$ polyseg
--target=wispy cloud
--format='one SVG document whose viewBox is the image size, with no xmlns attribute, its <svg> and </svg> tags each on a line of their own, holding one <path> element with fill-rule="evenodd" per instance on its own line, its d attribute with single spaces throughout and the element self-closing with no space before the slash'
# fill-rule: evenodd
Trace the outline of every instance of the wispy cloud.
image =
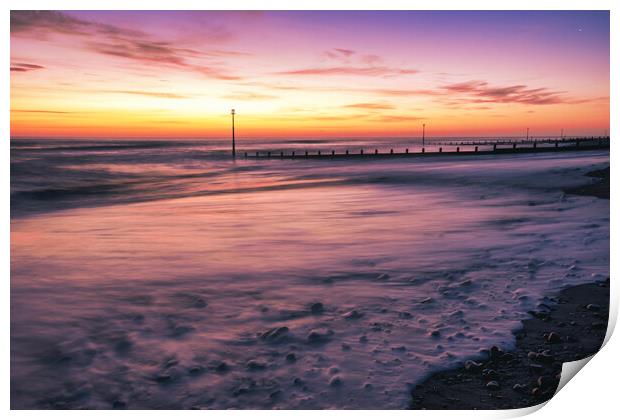
<svg viewBox="0 0 620 420">
<path fill-rule="evenodd" d="M 222 68 L 190 63 L 189 59 L 204 57 L 208 55 L 192 49 L 177 47 L 168 42 L 117 38 L 109 41 L 90 41 L 86 43 L 89 49 L 100 54 L 119 57 L 147 64 L 158 64 L 170 66 L 197 72 L 209 77 L 224 80 L 237 80 L 240 78 L 230 74 Z M 217 54 L 224 54 L 218 50 Z"/>
<path fill-rule="evenodd" d="M 143 90 L 110 90 L 104 92 L 109 93 L 117 94 L 136 95 L 162 98 L 173 99 L 185 99 L 190 97 L 188 96 L 175 93 L 167 92 L 141 91 Z"/>
<path fill-rule="evenodd" d="M 45 38 L 52 34 L 60 34 L 80 37 L 84 39 L 83 47 L 99 54 L 117 57 L 149 65 L 162 65 L 199 73 L 208 77 L 225 80 L 235 80 L 240 79 L 221 67 L 221 63 L 217 65 L 204 63 L 204 61 L 216 57 L 247 55 L 243 52 L 222 50 L 221 48 L 202 51 L 183 47 L 170 42 L 154 39 L 145 32 L 113 25 L 79 19 L 62 12 L 50 11 L 11 11 L 11 34 L 15 36 L 28 36 L 38 38 Z M 223 28 L 218 28 L 214 36 L 221 41 Z M 210 36 L 206 33 L 202 39 L 206 42 L 210 41 Z"/>
<path fill-rule="evenodd" d="M 48 114 L 70 114 L 74 112 L 66 111 L 47 110 L 31 109 L 11 109 L 11 112 L 22 113 L 27 113 Z"/>
<path fill-rule="evenodd" d="M 441 89 L 450 95 L 463 95 L 466 102 L 475 103 L 518 103 L 534 105 L 540 105 L 564 103 L 570 103 L 571 99 L 564 96 L 567 93 L 563 91 L 555 91 L 544 87 L 540 88 L 530 88 L 526 85 L 492 86 L 486 81 L 473 80 L 471 81 L 441 86 Z"/>
<path fill-rule="evenodd" d="M 228 99 L 239 100 L 243 101 L 266 100 L 275 99 L 279 97 L 275 95 L 264 94 L 249 92 L 237 92 L 232 94 L 222 96 L 223 98 Z"/>
<path fill-rule="evenodd" d="M 381 110 L 394 109 L 394 106 L 389 104 L 381 103 L 355 103 L 353 104 L 346 105 L 343 107 L 348 108 L 360 109 L 377 110 Z"/>
<path fill-rule="evenodd" d="M 15 72 L 26 72 L 36 70 L 44 69 L 45 67 L 40 65 L 27 63 L 12 63 L 10 67 L 10 71 Z"/>
<path fill-rule="evenodd" d="M 370 120 L 379 122 L 394 123 L 413 121 L 418 121 L 424 118 L 410 115 L 380 115 L 378 116 L 374 116 L 368 119 Z"/>
<path fill-rule="evenodd" d="M 144 36 L 143 32 L 135 30 L 122 28 L 118 26 L 83 20 L 70 16 L 65 13 L 56 11 L 11 11 L 10 16 L 10 30 L 12 35 L 21 34 L 30 34 L 45 38 L 49 33 L 57 33 L 71 35 L 91 35 L 95 33 L 107 35 Z"/>
<path fill-rule="evenodd" d="M 298 69 L 276 72 L 279 75 L 302 76 L 329 75 L 362 76 L 387 76 L 410 75 L 418 73 L 418 70 L 412 69 L 393 68 L 384 66 L 368 66 L 364 67 L 346 66 L 339 66 L 335 67 L 319 67 Z"/>
<path fill-rule="evenodd" d="M 326 58 L 337 60 L 345 60 L 354 55 L 355 51 L 350 49 L 340 48 L 335 48 L 328 50 L 323 53 Z"/>
</svg>

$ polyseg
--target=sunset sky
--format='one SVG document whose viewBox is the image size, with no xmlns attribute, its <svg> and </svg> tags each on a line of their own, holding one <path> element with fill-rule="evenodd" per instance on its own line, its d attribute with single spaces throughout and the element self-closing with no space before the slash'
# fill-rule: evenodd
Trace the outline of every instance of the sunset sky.
<svg viewBox="0 0 620 420">
<path fill-rule="evenodd" d="M 240 137 L 379 136 L 419 136 L 424 122 L 429 136 L 524 135 L 527 126 L 533 136 L 559 135 L 562 127 L 567 135 L 601 135 L 609 126 L 609 12 L 563 12 L 431 12 L 352 12 L 285 12 L 91 11 L 42 12 L 12 11 L 11 16 L 11 136 L 216 138 L 230 135 L 230 108 L 237 109 L 237 132 Z"/>
</svg>

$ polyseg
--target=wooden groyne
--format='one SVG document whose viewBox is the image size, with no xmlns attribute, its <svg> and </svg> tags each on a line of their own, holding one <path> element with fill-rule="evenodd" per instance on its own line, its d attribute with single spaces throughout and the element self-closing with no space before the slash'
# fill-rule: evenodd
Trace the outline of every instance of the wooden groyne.
<svg viewBox="0 0 620 420">
<path fill-rule="evenodd" d="M 244 158 L 273 159 L 307 159 L 380 158 L 407 157 L 450 156 L 461 155 L 465 156 L 522 153 L 535 153 L 586 150 L 608 149 L 610 145 L 610 137 L 591 137 L 587 138 L 577 138 L 557 140 L 518 141 L 497 141 L 436 143 L 424 148 L 420 147 L 397 149 L 362 148 L 338 150 L 334 149 L 328 150 L 268 150 L 248 152 L 244 152 Z"/>
</svg>

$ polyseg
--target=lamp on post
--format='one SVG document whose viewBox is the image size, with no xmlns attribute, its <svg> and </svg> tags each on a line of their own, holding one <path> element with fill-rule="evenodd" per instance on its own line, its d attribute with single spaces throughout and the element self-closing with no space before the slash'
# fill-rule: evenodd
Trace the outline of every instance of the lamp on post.
<svg viewBox="0 0 620 420">
<path fill-rule="evenodd" d="M 232 153 L 233 159 L 236 155 L 235 140 L 235 130 L 234 121 L 235 113 L 235 109 L 233 109 L 231 110 L 232 122 Z"/>
</svg>

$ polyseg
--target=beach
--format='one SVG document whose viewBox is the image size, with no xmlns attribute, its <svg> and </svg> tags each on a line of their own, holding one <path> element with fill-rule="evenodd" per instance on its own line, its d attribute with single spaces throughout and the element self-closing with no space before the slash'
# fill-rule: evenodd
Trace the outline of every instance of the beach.
<svg viewBox="0 0 620 420">
<path fill-rule="evenodd" d="M 484 356 L 473 360 L 466 361 L 462 368 L 437 373 L 417 386 L 412 392 L 412 409 L 418 409 L 485 410 L 522 408 L 536 405 L 549 400 L 555 394 L 560 378 L 563 363 L 582 359 L 597 353 L 603 343 L 608 323 L 609 301 L 609 280 L 567 288 L 555 297 L 547 299 L 551 303 L 539 312 L 533 312 L 532 317 L 524 321 L 522 328 L 515 332 L 516 347 L 508 352 L 494 346 L 484 352 Z"/>
<path fill-rule="evenodd" d="M 558 387 L 563 363 L 583 359 L 598 352 L 606 335 L 610 306 L 609 278 L 603 281 L 565 288 L 556 296 L 545 298 L 546 303 L 540 305 L 539 310 L 530 312 L 531 317 L 523 321 L 522 327 L 514 333 L 517 346 L 507 352 L 496 346 L 484 351 L 480 358 L 466 361 L 462 367 L 434 374 L 412 390 L 412 409 L 452 409 L 457 410 L 488 409 L 509 409 L 529 407 L 545 402 L 552 398 Z M 567 193 L 609 199 L 609 167 L 603 169 L 585 173 L 595 181 L 566 189 Z"/>
<path fill-rule="evenodd" d="M 319 409 L 407 409 L 417 400 L 410 394 L 434 373 L 462 367 L 467 360 L 483 361 L 485 353 L 494 346 L 521 359 L 514 331 L 534 312 L 556 307 L 554 300 L 564 289 L 588 283 L 604 283 L 609 275 L 609 201 L 595 197 L 564 192 L 597 181 L 583 175 L 609 167 L 608 150 L 470 157 L 455 156 L 367 161 L 280 161 L 230 160 L 225 143 L 145 141 L 24 141 L 11 143 L 11 408 L 241 409 L 258 408 Z M 564 338 L 572 333 L 554 324 L 554 311 L 549 309 L 552 329 Z M 339 148 L 333 140 L 317 140 L 312 147 Z M 504 377 L 497 379 L 502 393 L 513 385 Z M 537 353 L 544 350 L 544 341 L 527 345 Z M 532 377 L 521 381 L 531 393 Z M 538 376 L 553 376 L 553 365 Z M 273 144 L 256 144 L 263 149 L 275 148 Z M 309 147 L 307 142 L 296 145 L 299 151 Z M 554 347 L 556 360 L 565 356 Z M 360 146 L 373 147 L 373 139 Z"/>
</svg>

